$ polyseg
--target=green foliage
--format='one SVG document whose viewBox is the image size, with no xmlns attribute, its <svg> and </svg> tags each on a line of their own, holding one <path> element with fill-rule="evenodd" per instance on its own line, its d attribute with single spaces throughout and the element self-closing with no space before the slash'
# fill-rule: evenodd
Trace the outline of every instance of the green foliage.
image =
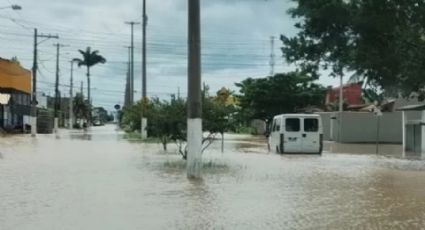
<svg viewBox="0 0 425 230">
<path fill-rule="evenodd" d="M 88 101 L 86 101 L 81 93 L 77 93 L 73 100 L 73 110 L 74 116 L 78 119 L 87 119 L 89 115 L 89 108 Z"/>
<path fill-rule="evenodd" d="M 82 66 L 86 66 L 87 68 L 91 68 L 91 67 L 100 63 L 102 64 L 106 63 L 106 59 L 103 56 L 99 55 L 99 50 L 91 51 L 91 47 L 87 47 L 85 51 L 81 50 L 79 50 L 79 51 L 83 58 L 82 59 L 76 58 L 73 60 L 77 62 L 79 67 Z"/>
<path fill-rule="evenodd" d="M 296 37 L 290 38 L 281 36 L 284 45 L 282 49 L 284 55 L 289 62 L 296 63 L 300 70 L 317 79 L 319 68 L 331 68 L 334 75 L 342 74 L 344 69 L 357 72 L 356 74 L 363 77 L 367 84 L 387 90 L 396 89 L 408 95 L 412 92 L 418 92 L 423 99 L 424 93 L 425 79 L 422 75 L 425 70 L 425 38 L 424 34 L 425 28 L 425 5 L 421 1 L 413 0 L 396 1 L 378 0 L 369 1 L 359 0 L 293 0 L 299 4 L 288 12 L 300 21 L 294 25 L 300 30 Z"/>
<path fill-rule="evenodd" d="M 222 134 L 227 131 L 235 131 L 235 125 L 234 114 L 236 111 L 236 106 L 228 103 L 232 94 L 228 89 L 223 88 L 217 92 L 216 97 L 208 97 L 208 89 L 204 89 L 203 96 L 203 129 L 211 133 L 220 133 Z"/>
<path fill-rule="evenodd" d="M 165 149 L 169 141 L 186 140 L 186 104 L 184 100 L 180 99 L 172 99 L 170 102 L 166 101 L 162 101 L 156 98 L 149 101 L 144 100 L 143 104 L 140 100 L 136 105 L 124 107 L 122 125 L 126 131 L 140 131 L 141 127 L 141 115 L 142 103 L 144 110 L 144 117 L 148 119 L 147 130 L 149 136 L 160 139 Z"/>
<path fill-rule="evenodd" d="M 21 64 L 18 58 L 16 57 L 18 56 L 15 56 L 11 58 L 10 61 L 19 65 L 21 65 Z"/>
<path fill-rule="evenodd" d="M 367 103 L 375 103 L 375 102 L 379 105 L 382 103 L 384 99 L 384 95 L 381 93 L 377 93 L 377 91 L 373 89 L 369 88 L 362 90 L 362 94 L 363 100 Z"/>
<path fill-rule="evenodd" d="M 156 137 L 160 139 L 165 149 L 168 142 L 171 141 L 186 140 L 186 105 L 184 100 L 180 99 L 175 99 L 173 98 L 170 102 L 166 101 L 160 101 L 159 99 L 155 99 L 151 101 L 151 105 L 148 111 L 148 123 L 147 130 L 150 137 Z"/>
<path fill-rule="evenodd" d="M 148 121 L 147 130 L 149 138 L 158 138 L 166 151 L 168 142 L 174 142 L 178 144 L 179 148 L 179 152 L 185 159 L 187 153 L 185 145 L 187 133 L 187 104 L 185 100 L 178 98 L 172 97 L 170 101 L 161 100 L 157 98 L 137 102 L 137 104 L 130 106 L 124 106 L 123 111 L 121 126 L 128 132 L 140 131 L 141 125 L 141 111 L 143 106 L 143 115 Z M 225 95 L 219 95 L 215 97 L 209 97 L 207 88 L 203 90 L 203 127 L 204 131 L 209 132 L 209 136 L 203 140 L 204 150 L 213 142 L 215 133 L 223 133 L 232 129 L 232 118 L 235 108 L 233 105 L 228 105 L 228 100 L 231 94 L 230 91 L 225 93 Z"/>
<path fill-rule="evenodd" d="M 326 89 L 323 86 L 313 83 L 313 78 L 304 75 L 298 72 L 293 72 L 285 74 L 277 74 L 273 77 L 261 78 L 257 79 L 249 78 L 235 85 L 240 88 L 239 102 L 242 109 L 240 116 L 248 121 L 255 119 L 269 120 L 274 116 L 278 114 L 296 112 L 296 110 L 309 106 L 322 106 L 324 99 Z"/>
</svg>

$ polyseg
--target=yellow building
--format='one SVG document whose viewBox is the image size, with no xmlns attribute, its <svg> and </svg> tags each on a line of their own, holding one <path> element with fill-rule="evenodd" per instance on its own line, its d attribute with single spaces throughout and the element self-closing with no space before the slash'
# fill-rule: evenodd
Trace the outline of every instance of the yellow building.
<svg viewBox="0 0 425 230">
<path fill-rule="evenodd" d="M 18 63 L 5 59 L 0 58 L 0 128 L 13 129 L 18 129 L 23 128 L 29 119 L 30 111 L 31 87 L 31 71 L 21 67 Z"/>
</svg>

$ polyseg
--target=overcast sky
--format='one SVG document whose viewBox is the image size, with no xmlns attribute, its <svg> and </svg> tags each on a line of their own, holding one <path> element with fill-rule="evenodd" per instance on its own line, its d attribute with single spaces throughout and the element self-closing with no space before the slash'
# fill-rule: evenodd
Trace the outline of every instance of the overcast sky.
<svg viewBox="0 0 425 230">
<path fill-rule="evenodd" d="M 67 46 L 61 49 L 60 66 L 61 91 L 63 95 L 69 96 L 70 59 L 79 57 L 78 49 L 84 49 L 88 46 L 99 51 L 107 60 L 107 64 L 96 66 L 92 69 L 92 92 L 94 104 L 112 110 L 114 104 L 123 104 L 128 55 L 126 46 L 130 46 L 130 28 L 124 21 L 141 21 L 142 0 L 0 0 L 0 7 L 15 4 L 21 5 L 23 9 L 19 12 L 8 9 L 0 9 L 0 57 L 7 58 L 17 56 L 25 68 L 31 69 L 33 52 L 33 28 L 38 27 L 39 33 L 59 35 L 60 40 L 52 39 L 39 44 L 39 90 L 53 95 L 54 89 L 56 48 L 52 44 L 59 42 Z M 276 72 L 288 71 L 294 69 L 283 61 L 280 49 L 281 43 L 278 39 L 280 34 L 290 36 L 295 34 L 294 22 L 286 13 L 293 3 L 288 0 L 202 0 L 202 46 L 203 80 L 214 92 L 223 86 L 236 90 L 234 83 L 249 77 L 266 77 L 270 71 L 271 36 L 275 36 Z M 148 28 L 147 54 L 148 58 L 148 96 L 155 96 L 166 99 L 172 94 L 176 94 L 179 87 L 182 96 L 187 95 L 187 0 L 147 0 Z M 141 80 L 141 25 L 135 26 L 135 98 L 140 98 Z M 75 75 L 75 90 L 79 90 L 81 80 L 86 87 L 85 70 L 76 68 Z M 325 85 L 335 85 L 339 81 L 325 76 L 319 81 Z"/>
</svg>

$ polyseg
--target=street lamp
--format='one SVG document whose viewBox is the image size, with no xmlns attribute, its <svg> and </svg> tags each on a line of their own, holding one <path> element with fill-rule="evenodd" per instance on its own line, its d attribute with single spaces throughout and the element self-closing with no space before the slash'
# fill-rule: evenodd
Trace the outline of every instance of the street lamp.
<svg viewBox="0 0 425 230">
<path fill-rule="evenodd" d="M 14 5 L 7 6 L 3 7 L 0 7 L 0 9 L 6 9 L 11 8 L 13 10 L 22 10 L 22 7 L 19 5 L 14 4 Z"/>
</svg>

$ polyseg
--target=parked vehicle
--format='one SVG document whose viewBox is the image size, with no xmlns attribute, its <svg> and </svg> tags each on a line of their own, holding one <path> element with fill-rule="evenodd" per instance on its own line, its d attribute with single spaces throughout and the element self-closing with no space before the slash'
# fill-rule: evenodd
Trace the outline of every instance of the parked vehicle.
<svg viewBox="0 0 425 230">
<path fill-rule="evenodd" d="M 103 126 L 104 124 L 101 120 L 97 120 L 97 119 L 93 121 L 93 126 Z"/>
<path fill-rule="evenodd" d="M 314 114 L 284 114 L 274 116 L 270 132 L 269 140 L 269 144 L 272 151 L 276 151 L 278 153 L 308 153 L 321 154 L 323 149 L 323 136 L 322 123 L 320 115 Z"/>
</svg>

